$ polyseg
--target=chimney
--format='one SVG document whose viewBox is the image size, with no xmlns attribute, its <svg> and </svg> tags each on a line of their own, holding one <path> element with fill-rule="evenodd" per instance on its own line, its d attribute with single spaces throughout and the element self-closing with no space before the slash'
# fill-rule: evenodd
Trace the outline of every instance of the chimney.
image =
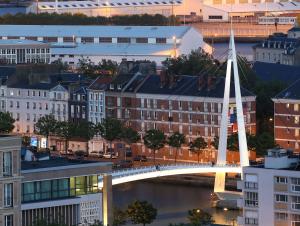
<svg viewBox="0 0 300 226">
<path fill-rule="evenodd" d="M 169 84 L 168 84 L 170 89 L 174 86 L 176 82 L 175 75 L 173 74 L 169 74 L 168 78 L 169 76 Z"/>
<path fill-rule="evenodd" d="M 160 72 L 160 76 L 159 74 L 160 78 L 160 88 L 162 88 L 166 85 L 167 81 L 167 73 L 166 69 L 162 69 Z"/>
<path fill-rule="evenodd" d="M 203 75 L 199 75 L 198 78 L 198 90 L 200 91 L 205 85 L 205 76 Z"/>
<path fill-rule="evenodd" d="M 208 76 L 207 81 L 207 91 L 211 91 L 209 90 L 213 89 L 214 86 L 216 81 L 216 77 L 214 76 Z"/>
</svg>

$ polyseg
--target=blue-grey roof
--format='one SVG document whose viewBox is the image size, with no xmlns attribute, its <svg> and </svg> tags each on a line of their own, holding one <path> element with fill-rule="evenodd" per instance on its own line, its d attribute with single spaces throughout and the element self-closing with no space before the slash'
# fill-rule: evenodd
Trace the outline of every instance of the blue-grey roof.
<svg viewBox="0 0 300 226">
<path fill-rule="evenodd" d="M 6 14 L 9 14 L 14 15 L 18 13 L 26 13 L 26 7 L 15 7 L 3 6 L 5 7 L 1 7 L 0 10 L 0 16 L 2 16 Z"/>
<path fill-rule="evenodd" d="M 111 56 L 115 56 L 124 55 L 124 56 L 131 55 L 140 55 L 145 56 L 145 59 L 147 58 L 146 56 L 151 55 L 166 56 L 170 56 L 174 49 L 173 45 L 169 44 L 135 44 L 127 43 L 122 44 L 118 43 L 119 44 L 107 43 L 101 43 L 96 45 L 94 44 L 79 44 L 74 47 L 68 47 L 66 48 L 62 46 L 56 45 L 51 48 L 51 54 L 59 55 L 60 54 L 82 55 Z"/>
<path fill-rule="evenodd" d="M 275 100 L 276 98 L 280 99 L 299 100 L 300 98 L 300 79 L 296 81 L 286 89 L 281 92 L 277 95 L 276 94 Z"/>
<path fill-rule="evenodd" d="M 278 49 L 282 49 L 286 50 L 285 54 L 292 54 L 294 53 L 296 49 L 300 47 L 300 39 L 294 38 L 288 38 L 286 35 L 282 34 L 276 34 L 269 37 L 269 38 L 254 46 L 254 48 L 267 48 Z"/>
<path fill-rule="evenodd" d="M 65 158 L 55 157 L 51 157 L 50 160 L 34 161 L 22 161 L 21 164 L 21 170 L 30 170 L 44 168 L 53 168 L 63 166 L 70 166 L 74 165 L 75 168 L 76 166 L 77 165 L 91 163 L 96 163 L 96 161 L 80 160 L 73 160 Z M 104 165 L 108 163 L 103 164 Z"/>
<path fill-rule="evenodd" d="M 3 40 L 5 39 L 0 39 L 0 48 L 3 45 L 15 45 L 19 46 L 30 45 L 46 45 L 45 43 L 37 41 L 31 40 L 29 40 L 25 39 L 27 40 L 15 39 L 9 39 Z"/>
<path fill-rule="evenodd" d="M 160 77 L 157 75 L 150 75 L 146 80 L 141 86 L 136 93 L 149 94 L 175 95 L 186 96 L 208 97 L 215 98 L 223 98 L 224 94 L 224 85 L 225 81 L 224 78 L 220 78 L 215 82 L 213 86 L 209 87 L 206 85 L 200 89 L 198 87 L 198 76 L 190 76 L 186 75 L 180 76 L 179 80 L 171 87 L 167 85 L 162 87 L 161 88 L 160 81 Z M 242 96 L 255 96 L 254 94 L 247 90 L 241 87 L 241 92 Z M 234 89 L 234 85 L 231 83 L 230 97 L 234 97 L 235 95 Z M 131 89 L 130 85 L 127 90 Z"/>
<path fill-rule="evenodd" d="M 21 83 L 15 83 L 7 86 L 11 88 L 27 89 L 44 90 L 49 90 L 55 87 L 56 85 L 57 87 L 57 83 L 40 83 L 30 84 L 26 84 L 23 82 L 19 82 Z"/>
<path fill-rule="evenodd" d="M 151 38 L 162 37 L 171 38 L 175 36 L 180 39 L 191 27 L 187 26 L 100 26 L 92 25 L 94 26 L 80 25 L 0 25 L 0 36 L 32 36 L 32 35 L 40 37 L 57 37 L 57 36 L 61 37 L 65 36 L 72 37 L 122 37 L 147 37 Z"/>
<path fill-rule="evenodd" d="M 297 80 L 300 79 L 300 66 L 295 66 L 279 64 L 269 63 L 259 62 L 255 62 L 252 69 L 254 70 L 256 74 L 261 80 L 266 81 L 278 80 L 288 84 L 292 83 Z"/>
</svg>

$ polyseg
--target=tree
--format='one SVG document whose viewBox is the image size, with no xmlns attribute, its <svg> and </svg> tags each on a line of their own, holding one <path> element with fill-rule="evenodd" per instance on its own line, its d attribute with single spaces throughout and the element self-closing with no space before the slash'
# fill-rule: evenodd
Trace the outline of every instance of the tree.
<svg viewBox="0 0 300 226">
<path fill-rule="evenodd" d="M 26 146 L 24 147 L 30 146 L 31 138 L 28 136 L 23 136 L 22 139 L 22 146 Z"/>
<path fill-rule="evenodd" d="M 14 128 L 14 124 L 15 120 L 12 117 L 9 112 L 0 112 L 0 134 L 10 133 Z"/>
<path fill-rule="evenodd" d="M 60 137 L 64 139 L 65 141 L 65 153 L 67 154 L 68 147 L 70 138 L 72 138 L 74 136 L 76 128 L 74 124 L 70 122 L 64 121 L 59 121 L 57 124 L 56 134 Z"/>
<path fill-rule="evenodd" d="M 147 224 L 151 224 L 156 218 L 157 214 L 157 209 L 154 208 L 151 204 L 146 201 L 136 201 L 134 202 L 128 206 L 127 210 L 127 214 L 133 224 L 141 224 L 144 226 Z"/>
<path fill-rule="evenodd" d="M 73 136 L 75 138 L 82 138 L 86 140 L 87 142 L 87 155 L 89 152 L 89 148 L 88 141 L 90 140 L 96 135 L 97 131 L 96 127 L 92 122 L 84 121 L 86 120 L 82 120 L 78 122 L 73 124 L 74 129 Z"/>
<path fill-rule="evenodd" d="M 135 143 L 139 141 L 140 137 L 137 131 L 129 127 L 123 127 L 122 132 L 121 138 L 127 145 L 131 146 L 132 143 Z M 126 152 L 124 155 L 126 159 Z"/>
<path fill-rule="evenodd" d="M 50 135 L 55 133 L 56 132 L 57 124 L 58 124 L 57 121 L 53 115 L 46 115 L 40 118 L 39 119 L 35 125 L 35 130 L 37 134 L 41 135 L 46 137 L 47 141 L 47 149 L 49 146 L 49 137 Z"/>
<path fill-rule="evenodd" d="M 163 148 L 166 141 L 165 140 L 165 136 L 163 132 L 159 130 L 153 129 L 147 131 L 143 139 L 144 139 L 144 142 L 145 146 L 153 151 L 153 159 L 155 164 L 155 157 L 156 151 L 157 151 L 162 148 Z"/>
<path fill-rule="evenodd" d="M 176 149 L 175 154 L 175 163 L 176 165 L 178 151 L 185 142 L 186 142 L 185 135 L 178 132 L 173 133 L 169 138 L 168 136 L 168 140 L 167 142 L 171 147 Z"/>
<path fill-rule="evenodd" d="M 218 149 L 219 145 L 219 137 L 217 136 L 216 135 L 211 143 L 212 146 L 216 149 Z"/>
<path fill-rule="evenodd" d="M 257 147 L 256 152 L 258 156 L 264 156 L 266 153 L 267 149 L 270 149 L 278 146 L 274 141 L 274 137 L 268 133 L 267 132 L 263 132 L 265 133 L 259 134 L 257 136 Z"/>
<path fill-rule="evenodd" d="M 190 148 L 190 149 L 192 152 L 197 154 L 198 164 L 200 159 L 199 160 L 200 155 L 207 146 L 207 142 L 205 141 L 203 137 L 200 137 L 196 138 L 192 143 L 191 141 Z"/>
<path fill-rule="evenodd" d="M 188 211 L 188 219 L 192 226 L 203 226 L 212 224 L 214 221 L 212 216 L 208 213 L 200 209 L 193 209 Z"/>
<path fill-rule="evenodd" d="M 100 134 L 105 140 L 109 142 L 109 146 L 111 150 L 112 147 L 112 144 L 114 140 L 120 139 L 122 135 L 122 128 L 123 128 L 122 124 L 119 120 L 111 118 L 106 118 L 102 123 L 97 125 L 98 131 L 99 129 Z M 111 157 L 112 159 L 112 154 Z"/>
<path fill-rule="evenodd" d="M 126 224 L 127 217 L 127 213 L 123 211 L 118 208 L 114 208 L 113 217 L 113 226 L 121 226 Z"/>
<path fill-rule="evenodd" d="M 210 54 L 207 53 L 202 50 L 196 50 L 187 55 L 181 55 L 175 58 L 169 58 L 164 61 L 163 60 L 163 65 L 167 67 L 168 72 L 171 74 L 182 75 L 186 74 L 199 75 L 203 74 L 203 72 L 208 71 L 214 71 L 214 75 L 218 76 L 221 75 L 225 75 L 225 64 L 222 64 L 218 61 L 212 58 Z"/>
</svg>

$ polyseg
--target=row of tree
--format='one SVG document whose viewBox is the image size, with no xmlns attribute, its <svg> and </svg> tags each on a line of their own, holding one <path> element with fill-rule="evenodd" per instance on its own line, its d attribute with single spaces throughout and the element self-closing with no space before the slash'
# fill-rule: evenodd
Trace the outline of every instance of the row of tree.
<svg viewBox="0 0 300 226">
<path fill-rule="evenodd" d="M 101 135 L 110 145 L 110 149 L 112 146 L 112 142 L 116 140 L 121 140 L 128 144 L 134 143 L 139 140 L 139 136 L 137 132 L 131 128 L 125 126 L 118 120 L 109 118 L 105 119 L 102 123 L 93 124 L 92 122 L 84 121 L 84 120 L 76 122 L 66 121 L 57 121 L 53 115 L 45 115 L 39 119 L 35 125 L 35 132 L 38 134 L 46 137 L 48 142 L 50 136 L 56 136 L 61 138 L 65 140 L 65 151 L 67 151 L 69 140 L 72 138 L 76 139 L 77 138 L 84 139 L 87 141 L 91 140 L 95 135 Z"/>
<path fill-rule="evenodd" d="M 105 119 L 102 123 L 95 124 L 85 121 L 74 122 L 64 121 L 57 121 L 53 115 L 47 115 L 40 118 L 35 125 L 35 132 L 40 135 L 45 136 L 49 142 L 49 136 L 56 136 L 62 138 L 66 142 L 65 147 L 65 151 L 67 151 L 69 140 L 72 138 L 76 139 L 77 138 L 84 139 L 87 141 L 91 139 L 96 135 L 102 136 L 109 144 L 109 148 L 112 148 L 112 143 L 117 140 L 122 141 L 129 145 L 138 142 L 140 139 L 138 132 L 131 128 L 124 126 L 122 122 L 116 119 L 110 118 Z M 176 131 L 168 137 L 163 133 L 165 132 L 155 129 L 150 129 L 144 134 L 143 141 L 146 147 L 152 150 L 154 163 L 156 158 L 156 152 L 163 148 L 166 144 L 175 149 L 175 163 L 176 163 L 179 149 L 180 150 L 184 144 L 189 146 L 189 150 L 196 154 L 199 162 L 201 153 L 207 148 L 208 144 L 203 137 L 198 137 L 191 142 L 187 143 L 185 135 Z M 247 141 L 249 150 L 257 151 L 258 156 L 264 155 L 265 150 L 276 146 L 272 136 L 268 133 L 263 133 L 255 136 L 253 135 L 247 134 Z M 8 133 L 12 131 L 14 127 L 14 120 L 9 113 L 0 112 L 0 133 Z M 233 134 L 228 137 L 227 144 L 229 151 L 238 151 L 238 134 Z M 219 138 L 216 136 L 210 144 L 218 150 Z"/>
<path fill-rule="evenodd" d="M 0 24 L 11 24 L 34 25 L 130 25 L 151 26 L 174 25 L 178 25 L 181 23 L 174 16 L 166 17 L 160 14 L 152 15 L 147 14 L 139 15 L 132 15 L 114 16 L 108 17 L 102 16 L 90 17 L 83 14 L 78 13 L 74 14 L 66 13 L 59 14 L 55 13 L 45 13 L 33 14 L 35 13 L 25 14 L 19 13 L 15 15 L 7 14 L 0 17 Z"/>
</svg>

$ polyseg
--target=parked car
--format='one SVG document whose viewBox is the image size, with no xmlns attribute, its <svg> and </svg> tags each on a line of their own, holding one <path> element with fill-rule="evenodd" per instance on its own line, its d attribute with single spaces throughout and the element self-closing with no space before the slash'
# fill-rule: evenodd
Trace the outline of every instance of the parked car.
<svg viewBox="0 0 300 226">
<path fill-rule="evenodd" d="M 108 159 L 112 159 L 110 158 L 115 159 L 118 157 L 113 153 L 105 153 L 104 155 L 103 153 L 103 158 Z"/>
<path fill-rule="evenodd" d="M 93 157 L 97 157 L 102 158 L 104 153 L 102 152 L 104 151 L 93 151 L 89 153 L 89 156 Z"/>
<path fill-rule="evenodd" d="M 138 155 L 133 158 L 134 161 L 146 162 L 147 161 L 147 157 L 144 155 Z"/>
<path fill-rule="evenodd" d="M 114 168 L 129 168 L 133 167 L 133 162 L 130 160 L 120 160 L 120 161 L 114 164 L 113 167 Z"/>
</svg>

